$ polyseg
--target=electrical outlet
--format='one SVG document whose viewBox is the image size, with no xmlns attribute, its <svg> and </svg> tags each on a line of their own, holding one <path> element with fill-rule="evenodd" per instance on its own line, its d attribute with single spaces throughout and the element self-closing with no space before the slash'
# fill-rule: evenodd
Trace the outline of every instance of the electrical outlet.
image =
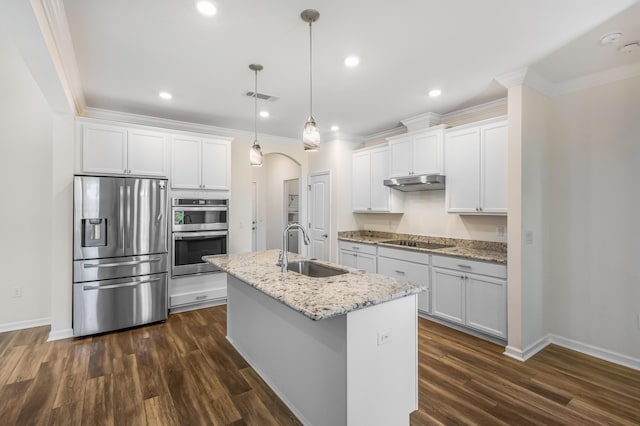
<svg viewBox="0 0 640 426">
<path fill-rule="evenodd" d="M 500 237 L 504 237 L 505 235 L 505 226 L 496 226 L 496 236 Z"/>
<path fill-rule="evenodd" d="M 377 333 L 377 342 L 378 346 L 386 344 L 390 342 L 391 341 L 392 335 L 390 330 L 382 330 Z"/>
<path fill-rule="evenodd" d="M 12 288 L 12 297 L 14 298 L 18 298 L 22 297 L 22 288 L 20 287 L 16 287 Z"/>
</svg>

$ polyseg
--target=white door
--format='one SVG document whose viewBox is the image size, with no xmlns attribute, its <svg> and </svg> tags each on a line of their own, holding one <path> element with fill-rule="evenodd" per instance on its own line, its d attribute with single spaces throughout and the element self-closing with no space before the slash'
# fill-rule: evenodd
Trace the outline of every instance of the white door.
<svg viewBox="0 0 640 426">
<path fill-rule="evenodd" d="M 128 130 L 128 169 L 130 174 L 160 177 L 167 177 L 166 156 L 166 139 L 165 134 L 140 130 Z"/>
<path fill-rule="evenodd" d="M 386 147 L 377 149 L 371 151 L 371 163 L 370 174 L 371 178 L 370 182 L 371 188 L 371 211 L 389 211 L 391 207 L 390 204 L 391 189 L 383 184 L 384 180 L 388 178 L 389 174 L 389 163 L 388 150 Z"/>
<path fill-rule="evenodd" d="M 479 128 L 472 128 L 450 133 L 446 137 L 445 152 L 446 195 L 448 205 L 447 212 L 452 213 L 468 213 L 479 212 L 480 197 L 479 193 L 480 189 L 479 179 L 480 175 L 480 155 Z"/>
<path fill-rule="evenodd" d="M 366 211 L 371 209 L 371 173 L 370 154 L 369 150 L 364 152 L 359 152 L 352 155 L 352 211 Z"/>
<path fill-rule="evenodd" d="M 309 209 L 308 213 L 309 223 L 309 235 L 311 242 L 308 253 L 310 257 L 328 261 L 330 260 L 330 241 L 329 237 L 330 229 L 330 176 L 329 171 L 311 175 L 309 181 Z"/>
<path fill-rule="evenodd" d="M 490 126 L 486 126 L 481 129 L 481 187 L 480 191 L 482 211 L 488 213 L 507 213 L 507 159 L 508 143 L 507 122 L 502 122 Z"/>
<path fill-rule="evenodd" d="M 402 177 L 410 175 L 413 171 L 411 161 L 412 163 L 413 136 L 410 136 L 402 139 L 395 140 L 389 144 L 389 162 L 390 166 L 389 175 L 391 177 Z"/>
<path fill-rule="evenodd" d="M 200 139 L 185 137 L 174 137 L 172 144 L 172 157 L 171 184 L 172 188 L 189 189 L 201 189 L 202 143 Z"/>
<path fill-rule="evenodd" d="M 257 251 L 257 198 L 258 200 L 257 191 L 257 183 L 252 181 L 252 216 L 251 220 L 252 220 L 251 226 L 252 244 L 252 251 Z"/>
<path fill-rule="evenodd" d="M 472 274 L 467 274 L 467 290 L 466 324 L 471 327 L 492 335 L 506 339 L 507 326 L 506 295 L 506 280 Z"/>
<path fill-rule="evenodd" d="M 451 270 L 437 268 L 433 267 L 432 270 L 431 294 L 432 298 L 432 315 L 439 317 L 458 324 L 464 324 L 465 318 L 464 319 L 465 312 L 464 308 L 465 302 L 464 296 L 465 286 L 465 278 L 461 273 Z"/>
<path fill-rule="evenodd" d="M 125 129 L 116 127 L 87 124 L 83 126 L 82 161 L 82 172 L 92 173 L 127 174 L 126 154 L 127 144 L 127 133 Z"/>
<path fill-rule="evenodd" d="M 222 190 L 229 190 L 229 181 L 230 145 L 228 141 L 218 140 L 204 140 L 202 146 L 202 181 L 203 189 Z"/>
<path fill-rule="evenodd" d="M 438 174 L 442 173 L 442 140 L 443 136 L 442 132 L 434 132 L 415 136 L 413 146 L 413 170 L 414 174 Z"/>
</svg>

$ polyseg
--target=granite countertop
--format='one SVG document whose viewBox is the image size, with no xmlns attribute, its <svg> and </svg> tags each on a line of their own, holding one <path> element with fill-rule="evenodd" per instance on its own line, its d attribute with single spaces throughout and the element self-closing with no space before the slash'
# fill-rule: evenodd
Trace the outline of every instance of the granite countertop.
<svg viewBox="0 0 640 426">
<path fill-rule="evenodd" d="M 349 312 L 424 291 L 419 287 L 391 278 L 321 261 L 316 262 L 348 270 L 350 273 L 324 278 L 312 278 L 290 271 L 283 273 L 277 263 L 279 249 L 257 252 L 209 256 L 202 257 L 204 260 L 220 268 L 229 274 L 270 296 L 313 320 L 319 320 L 345 314 Z M 289 262 L 304 257 L 289 253 Z"/>
<path fill-rule="evenodd" d="M 472 260 L 484 261 L 505 264 L 507 263 L 507 246 L 505 243 L 458 239 L 408 234 L 404 234 L 376 231 L 346 231 L 337 233 L 339 240 L 372 244 L 400 249 L 452 256 Z M 428 249 L 388 244 L 388 242 L 395 240 L 403 240 L 429 242 L 453 246 L 452 247 L 436 249 Z"/>
</svg>

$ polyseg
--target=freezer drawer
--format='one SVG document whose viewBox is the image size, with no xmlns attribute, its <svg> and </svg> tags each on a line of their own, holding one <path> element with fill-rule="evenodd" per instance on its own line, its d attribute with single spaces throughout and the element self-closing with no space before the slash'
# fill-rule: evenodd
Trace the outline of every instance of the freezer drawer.
<svg viewBox="0 0 640 426">
<path fill-rule="evenodd" d="M 168 253 L 151 255 L 87 260 L 78 260 L 74 261 L 74 273 L 73 277 L 74 283 L 83 282 L 107 280 L 126 277 L 163 273 L 168 271 Z"/>
<path fill-rule="evenodd" d="M 84 336 L 160 321 L 167 319 L 168 312 L 167 299 L 167 273 L 148 275 L 121 279 L 87 282 L 74 284 L 73 297 L 73 336 Z"/>
</svg>

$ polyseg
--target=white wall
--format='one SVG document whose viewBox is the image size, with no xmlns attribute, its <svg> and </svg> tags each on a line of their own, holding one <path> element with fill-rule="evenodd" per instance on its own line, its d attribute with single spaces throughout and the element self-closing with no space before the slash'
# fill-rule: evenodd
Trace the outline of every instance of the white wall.
<svg viewBox="0 0 640 426">
<path fill-rule="evenodd" d="M 0 31 L 0 91 L 2 95 L 0 103 L 0 217 L 0 268 L 2 275 L 0 282 L 0 327 L 9 323 L 49 318 L 51 311 L 50 303 L 52 259 L 51 247 L 52 241 L 52 225 L 51 221 L 52 201 L 51 185 L 52 177 L 52 147 L 53 115 L 52 110 L 19 54 L 9 42 L 9 38 Z M 22 288 L 22 298 L 13 298 L 11 290 L 16 287 Z"/>
<path fill-rule="evenodd" d="M 544 312 L 549 332 L 584 343 L 640 359 L 640 269 L 637 264 L 640 257 L 640 121 L 640 77 L 625 80 L 555 98 L 553 103 L 549 168 L 549 194 L 546 200 L 549 219 L 549 239 L 547 247 L 549 269 Z"/>
<path fill-rule="evenodd" d="M 336 139 L 327 142 L 323 142 L 320 150 L 309 154 L 309 173 L 329 171 L 330 175 L 331 201 L 330 217 L 331 223 L 329 232 L 330 256 L 330 261 L 337 262 L 338 258 L 337 247 L 337 232 L 357 229 L 358 225 L 351 211 L 351 153 L 358 144 L 344 139 Z"/>
<path fill-rule="evenodd" d="M 280 248 L 282 244 L 282 234 L 286 225 L 284 209 L 284 181 L 292 179 L 301 179 L 301 170 L 300 165 L 287 156 L 277 153 L 272 153 L 265 156 L 262 171 L 264 175 L 262 190 L 262 200 L 264 200 L 259 211 L 259 217 L 264 218 L 262 222 L 262 227 L 266 233 L 266 249 Z"/>
</svg>

